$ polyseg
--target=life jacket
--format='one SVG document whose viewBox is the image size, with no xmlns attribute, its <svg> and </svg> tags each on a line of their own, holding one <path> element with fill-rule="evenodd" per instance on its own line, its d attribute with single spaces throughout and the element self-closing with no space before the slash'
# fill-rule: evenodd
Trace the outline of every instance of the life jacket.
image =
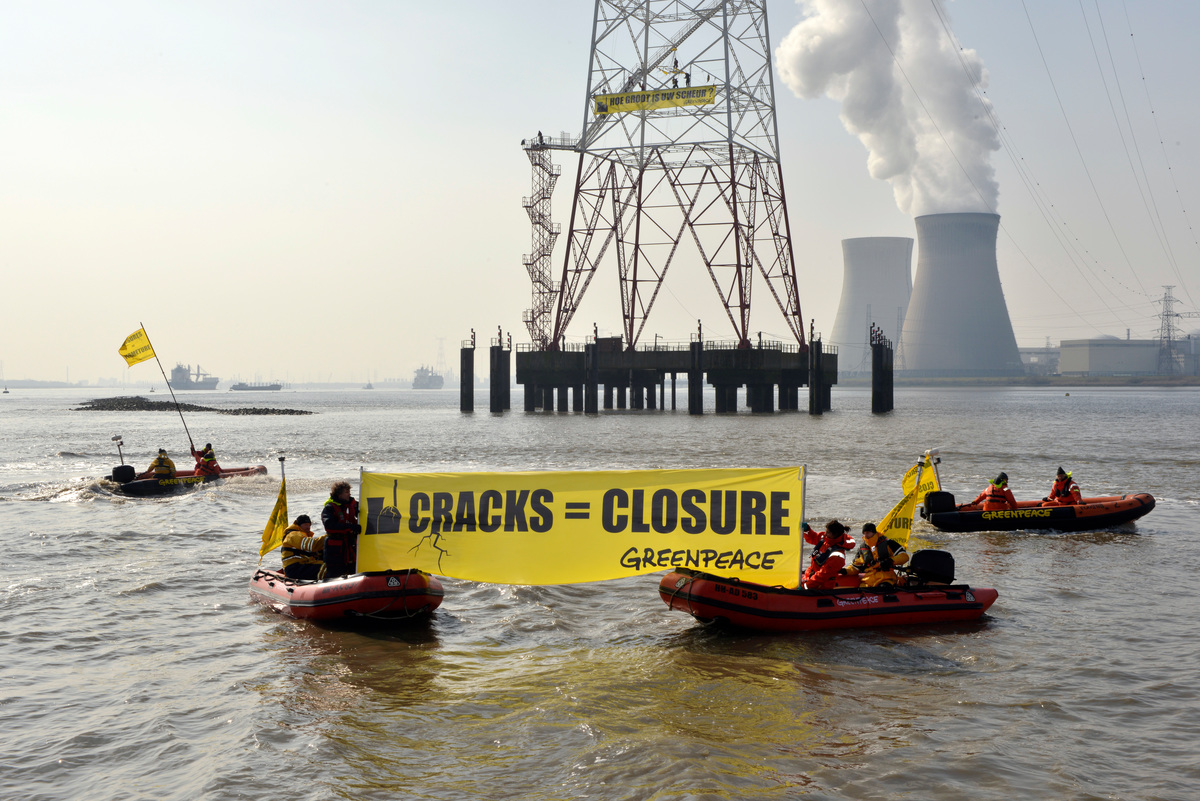
<svg viewBox="0 0 1200 801">
<path fill-rule="evenodd" d="M 981 506 L 983 511 L 989 511 L 1009 509 L 1011 505 L 1008 497 L 1008 493 L 1005 487 L 994 484 L 990 484 L 983 492 L 984 497 Z"/>
<path fill-rule="evenodd" d="M 836 545 L 823 537 L 821 544 L 814 551 L 811 557 L 810 564 L 802 577 L 805 588 L 810 589 L 829 589 L 835 587 L 837 578 L 846 562 L 845 546 L 840 542 Z"/>
<path fill-rule="evenodd" d="M 1056 479 L 1050 493 L 1050 500 L 1055 503 L 1061 505 L 1071 505 L 1081 503 L 1081 493 L 1077 484 L 1068 476 L 1061 479 Z"/>
<path fill-rule="evenodd" d="M 882 559 L 889 559 L 894 561 L 901 555 L 908 556 L 904 546 L 880 534 L 874 547 L 864 542 L 856 554 L 852 563 L 855 570 L 864 574 L 860 586 L 875 586 L 885 583 L 897 584 L 897 576 L 893 568 L 884 570 L 880 565 Z"/>
<path fill-rule="evenodd" d="M 332 577 L 348 574 L 357 563 L 357 538 L 359 531 L 359 524 L 357 519 L 358 503 L 353 497 L 345 505 L 331 497 L 325 501 L 322 516 L 322 523 L 327 533 L 325 560 L 326 569 L 322 574 Z"/>
<path fill-rule="evenodd" d="M 220 469 L 212 449 L 207 448 L 202 451 L 194 454 L 197 461 L 196 474 L 201 475 L 219 475 Z"/>
<path fill-rule="evenodd" d="M 357 512 L 358 504 L 356 500 L 352 498 L 344 505 L 332 497 L 325 501 L 322 517 L 322 522 L 327 531 L 339 532 L 352 531 L 356 533 L 358 528 Z"/>
<path fill-rule="evenodd" d="M 282 561 L 284 569 L 296 564 L 323 564 L 325 536 L 306 533 L 300 526 L 293 524 L 286 529 L 281 549 Z"/>
<path fill-rule="evenodd" d="M 172 460 L 164 454 L 159 454 L 151 464 L 150 467 L 156 478 L 170 478 L 174 476 L 176 472 L 175 466 Z"/>
</svg>

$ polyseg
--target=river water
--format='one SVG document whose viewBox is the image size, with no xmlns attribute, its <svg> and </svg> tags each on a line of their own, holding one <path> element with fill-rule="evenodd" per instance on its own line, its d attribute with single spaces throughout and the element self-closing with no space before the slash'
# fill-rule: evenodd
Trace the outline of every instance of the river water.
<svg viewBox="0 0 1200 801">
<path fill-rule="evenodd" d="M 1200 797 L 1200 650 L 1194 627 L 1200 608 L 1192 578 L 1200 571 L 1200 392 L 1195 389 L 896 389 L 896 412 L 872 416 L 867 389 L 835 388 L 832 414 L 690 415 L 683 411 L 523 414 L 460 413 L 456 391 L 287 391 L 272 393 L 187 392 L 185 401 L 210 406 L 274 406 L 315 411 L 311 416 L 185 415 L 196 443 L 212 442 L 223 465 L 265 464 L 270 473 L 170 499 L 122 500 L 96 480 L 118 462 L 111 436 L 124 436 L 126 458 L 143 468 L 161 446 L 187 466 L 187 436 L 177 413 L 75 411 L 82 402 L 116 390 L 16 390 L 0 397 L 0 503 L 5 539 L 0 580 L 0 797 L 16 799 L 583 799 L 972 798 L 1183 799 Z M 317 514 L 333 480 L 357 481 L 359 467 L 382 471 L 568 470 L 809 465 L 807 515 L 816 522 L 878 520 L 899 498 L 903 471 L 928 447 L 941 448 L 943 486 L 968 500 L 1003 468 L 1018 499 L 1044 496 L 1059 465 L 1073 471 L 1086 496 L 1149 491 L 1159 506 L 1134 526 L 1110 532 L 1046 535 L 1019 533 L 942 534 L 919 522 L 915 534 L 955 554 L 959 581 L 998 588 L 1000 598 L 981 623 L 773 636 L 709 630 L 658 600 L 657 575 L 569 587 L 507 587 L 446 579 L 445 602 L 427 624 L 379 631 L 344 631 L 293 621 L 250 602 L 247 586 L 286 455 L 290 514 Z"/>
</svg>

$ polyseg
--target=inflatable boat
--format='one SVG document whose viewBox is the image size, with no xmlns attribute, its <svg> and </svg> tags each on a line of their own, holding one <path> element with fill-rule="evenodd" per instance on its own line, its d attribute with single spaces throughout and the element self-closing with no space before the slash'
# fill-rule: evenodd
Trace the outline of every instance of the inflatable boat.
<svg viewBox="0 0 1200 801">
<path fill-rule="evenodd" d="M 829 590 L 788 589 L 747 583 L 685 569 L 670 572 L 660 580 L 659 595 L 670 609 L 686 612 L 704 624 L 722 623 L 740 628 L 770 632 L 796 632 L 868 627 L 972 621 L 979 619 L 999 596 L 996 590 L 953 583 L 953 557 L 942 551 L 918 551 L 913 556 L 913 565 L 905 586 L 894 589 L 842 586 Z M 858 576 L 843 576 L 838 584 L 854 585 Z"/>
<path fill-rule="evenodd" d="M 1155 498 L 1147 492 L 1117 496 L 1083 498 L 1078 505 L 1054 505 L 1040 501 L 1019 501 L 1016 509 L 987 511 L 972 505 L 956 506 L 954 496 L 947 492 L 929 492 L 920 514 L 939 530 L 951 532 L 1038 530 L 1073 532 L 1107 529 L 1131 522 L 1149 513 L 1155 506 Z"/>
<path fill-rule="evenodd" d="M 106 478 L 118 484 L 116 492 L 123 495 L 135 497 L 145 497 L 175 494 L 192 490 L 203 484 L 238 476 L 264 475 L 268 472 L 264 465 L 233 468 L 222 468 L 220 475 L 196 475 L 194 470 L 178 470 L 174 478 L 158 478 L 145 474 L 138 475 L 132 465 L 121 465 L 114 468 L 112 474 Z"/>
<path fill-rule="evenodd" d="M 436 577 L 415 570 L 361 573 L 320 581 L 291 580 L 278 571 L 259 569 L 250 580 L 249 589 L 252 598 L 280 613 L 294 618 L 322 622 L 400 621 L 427 617 L 442 603 L 443 587 Z"/>
</svg>

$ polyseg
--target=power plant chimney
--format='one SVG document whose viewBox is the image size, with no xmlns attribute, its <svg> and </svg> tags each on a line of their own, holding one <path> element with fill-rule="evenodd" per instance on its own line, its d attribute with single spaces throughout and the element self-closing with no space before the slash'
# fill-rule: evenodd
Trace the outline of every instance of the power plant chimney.
<svg viewBox="0 0 1200 801">
<path fill-rule="evenodd" d="M 883 330 L 885 336 L 898 345 L 902 325 L 912 292 L 911 263 L 913 239 L 905 237 L 862 237 L 842 240 L 844 275 L 840 302 L 830 340 L 838 347 L 839 372 L 844 375 L 871 373 L 871 353 L 869 343 L 869 330 L 872 323 Z"/>
<path fill-rule="evenodd" d="M 918 247 L 918 267 L 901 337 L 904 373 L 911 376 L 1021 376 L 1024 372 L 999 280 L 996 251 L 999 216 L 991 213 L 948 213 L 915 217 Z"/>
</svg>

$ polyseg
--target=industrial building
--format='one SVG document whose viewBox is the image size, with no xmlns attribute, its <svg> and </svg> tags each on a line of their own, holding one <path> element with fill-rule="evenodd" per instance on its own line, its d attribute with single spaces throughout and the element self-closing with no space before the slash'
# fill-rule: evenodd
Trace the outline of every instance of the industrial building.
<svg viewBox="0 0 1200 801">
<path fill-rule="evenodd" d="M 1094 339 L 1064 340 L 1060 343 L 1059 373 L 1065 376 L 1152 376 L 1165 374 L 1159 364 L 1163 343 L 1157 339 L 1121 339 L 1114 337 L 1102 337 Z M 1200 354 L 1196 338 L 1190 337 L 1177 343 L 1174 349 L 1178 363 L 1178 375 L 1198 375 L 1197 360 Z"/>
</svg>

